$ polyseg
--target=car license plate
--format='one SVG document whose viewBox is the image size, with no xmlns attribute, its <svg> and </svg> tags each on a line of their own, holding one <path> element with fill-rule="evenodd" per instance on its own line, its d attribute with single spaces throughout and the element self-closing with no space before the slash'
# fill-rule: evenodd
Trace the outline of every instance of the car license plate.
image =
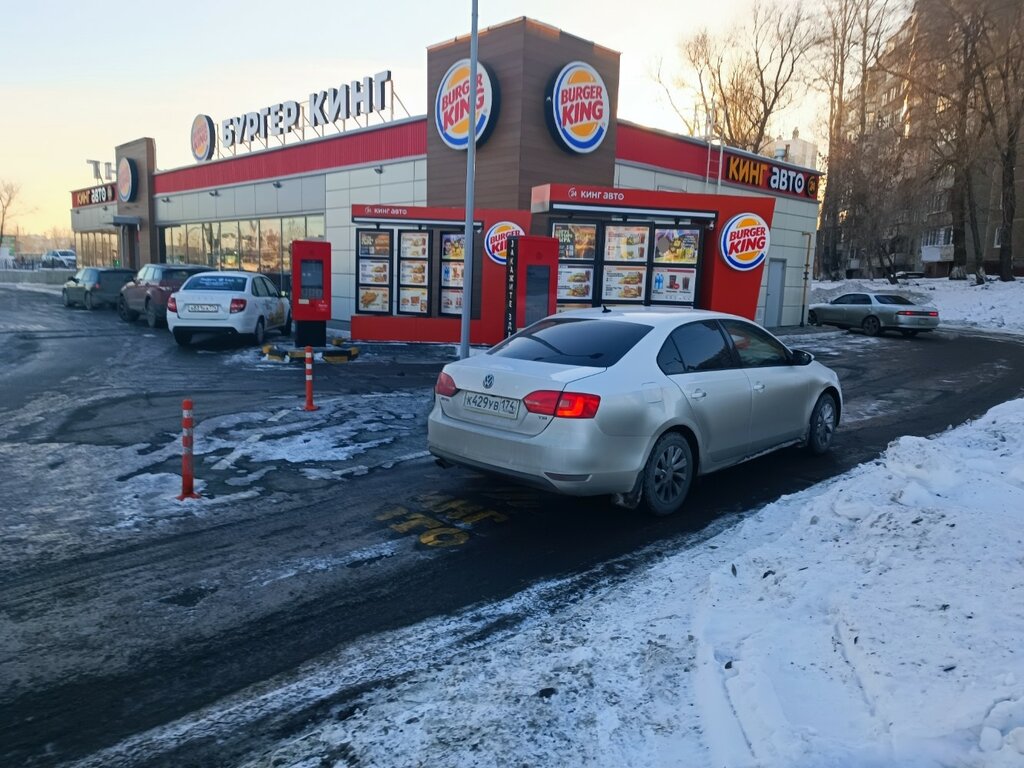
<svg viewBox="0 0 1024 768">
<path fill-rule="evenodd" d="M 464 405 L 467 409 L 513 419 L 518 418 L 519 400 L 480 393 L 466 392 L 464 398 Z"/>
<path fill-rule="evenodd" d="M 214 313 L 219 310 L 219 306 L 210 304 L 188 304 L 188 311 L 199 313 Z"/>
</svg>

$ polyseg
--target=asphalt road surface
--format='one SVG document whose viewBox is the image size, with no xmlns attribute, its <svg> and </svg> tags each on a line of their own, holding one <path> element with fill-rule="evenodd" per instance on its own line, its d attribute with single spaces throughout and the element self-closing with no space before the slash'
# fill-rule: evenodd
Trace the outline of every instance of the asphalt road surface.
<svg viewBox="0 0 1024 768">
<path fill-rule="evenodd" d="M 869 461 L 900 435 L 932 435 L 1022 394 L 1024 345 L 1011 338 L 946 331 L 911 339 L 814 330 L 785 338 L 837 370 L 847 399 L 844 419 L 830 454 L 813 459 L 789 449 L 699 480 L 682 514 L 660 520 L 616 508 L 603 500 L 569 500 L 436 466 L 425 453 L 425 421 L 437 372 L 455 350 L 449 346 L 372 345 L 350 364 L 316 366 L 317 412 L 304 412 L 302 365 L 267 362 L 245 341 L 216 340 L 178 349 L 167 330 L 120 322 L 113 312 L 63 309 L 54 295 L 0 286 L 0 727 L 1 766 L 236 766 L 319 717 L 345 717 L 362 692 L 390 684 L 396 672 L 382 660 L 377 673 L 354 684 L 298 697 L 240 723 L 194 729 L 174 725 L 230 696 L 243 701 L 308 664 L 381 633 L 506 597 L 543 580 L 566 578 L 565 603 L 587 582 L 628 577 L 632 567 L 665 552 L 698 545 L 765 503 Z M 203 500 L 178 503 L 181 401 L 195 400 L 197 469 Z M 454 638 L 437 654 L 457 655 L 465 638 Z M 326 756 L 357 766 L 358 756 Z"/>
</svg>

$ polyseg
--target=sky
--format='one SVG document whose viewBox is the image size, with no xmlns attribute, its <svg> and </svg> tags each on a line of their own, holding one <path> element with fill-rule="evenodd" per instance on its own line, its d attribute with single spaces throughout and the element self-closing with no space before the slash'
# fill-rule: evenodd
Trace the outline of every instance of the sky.
<svg viewBox="0 0 1024 768">
<path fill-rule="evenodd" d="M 314 0 L 292 3 L 255 0 L 242 5 L 184 0 L 175 4 L 113 0 L 103 4 L 43 0 L 6 4 L 0 22 L 0 45 L 7 65 L 0 72 L 0 179 L 21 184 L 13 225 L 26 234 L 70 228 L 70 191 L 95 184 L 88 160 L 114 161 L 114 146 L 144 136 L 156 139 L 158 168 L 166 169 L 194 163 L 189 148 L 189 132 L 195 114 L 209 114 L 216 121 L 288 99 L 305 100 L 309 93 L 391 68 L 395 91 L 413 116 L 426 113 L 426 47 L 470 32 L 470 0 L 425 4 L 416 0 L 393 0 L 381 3 L 343 3 Z M 619 117 L 655 127 L 683 131 L 678 117 L 671 111 L 652 75 L 659 57 L 674 63 L 679 41 L 699 23 L 722 33 L 742 23 L 750 0 L 722 0 L 710 6 L 699 0 L 637 0 L 626 5 L 575 0 L 479 0 L 480 29 L 525 15 L 622 52 Z M 814 135 L 814 112 L 797 117 L 801 124 L 779 126 L 777 132 L 799 127 L 803 136 Z"/>
<path fill-rule="evenodd" d="M 969 422 L 951 406 L 951 428 L 935 436 L 897 438 L 880 456 L 841 475 L 763 506 L 721 517 L 702 529 L 585 572 L 539 582 L 506 599 L 355 640 L 295 668 L 81 759 L 74 768 L 101 768 L 170 754 L 183 745 L 251 732 L 290 734 L 232 763 L 239 768 L 304 768 L 326 764 L 410 766 L 551 765 L 635 768 L 712 765 L 739 768 L 1020 768 L 1024 765 L 1024 533 L 1024 399 L 1017 398 Z M 146 472 L 175 454 L 177 434 L 160 444 L 115 449 L 90 445 L 38 447 L 82 469 L 117 462 L 132 478 L 111 488 L 78 488 L 82 499 L 101 492 L 102 502 L 81 508 L 121 516 L 118 531 L 180 516 L 177 475 Z M 1000 332 L 1017 344 L 1024 338 L 1024 281 L 978 286 L 941 279 L 901 283 L 900 292 L 927 300 L 939 309 L 945 329 Z M 197 424 L 197 462 L 206 467 L 216 434 L 228 433 L 241 445 L 257 444 L 261 462 L 291 461 L 296 442 L 266 412 L 207 419 Z M 343 396 L 302 422 L 308 450 L 338 448 L 338 425 L 379 408 L 377 396 Z M 286 559 L 259 577 L 277 583 L 390 555 L 399 543 L 388 541 L 328 560 L 320 548 L 301 561 Z M 848 350 L 930 342 L 832 331 L 782 337 L 828 364 Z M 847 397 L 840 431 L 887 415 L 885 399 Z M 882 280 L 814 284 L 811 302 L 851 290 L 892 290 Z M 15 462 L 7 484 L 15 499 L 34 488 L 36 462 Z M 66 523 L 66 509 L 53 509 L 49 520 L 26 515 L 23 537 Z M 12 425 L 53 412 L 51 393 L 42 393 L 38 403 L 18 414 Z M 222 500 L 190 502 L 194 515 L 224 518 Z M 269 364 L 248 353 L 223 360 L 266 373 Z M 262 469 L 239 478 L 239 495 L 258 492 Z M 61 472 L 70 494 L 90 471 Z M 410 408 L 430 391 L 397 393 Z"/>
</svg>

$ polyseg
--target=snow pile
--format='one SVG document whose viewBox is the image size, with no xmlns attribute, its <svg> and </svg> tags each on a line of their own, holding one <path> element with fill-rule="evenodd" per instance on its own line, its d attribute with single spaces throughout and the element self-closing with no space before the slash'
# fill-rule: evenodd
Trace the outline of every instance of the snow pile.
<svg viewBox="0 0 1024 768">
<path fill-rule="evenodd" d="M 999 406 L 977 421 L 931 439 L 901 438 L 876 462 L 768 506 L 736 527 L 706 531 L 707 541 L 633 571 L 609 566 L 579 579 L 592 587 L 545 583 L 507 601 L 366 640 L 375 648 L 407 648 L 409 656 L 391 666 L 379 658 L 373 677 L 387 682 L 298 736 L 245 763 L 246 768 L 305 764 L 315 756 L 347 754 L 362 764 L 404 766 L 544 765 L 811 768 L 939 767 L 1020 768 L 1024 761 L 1024 399 Z M 352 675 L 351 661 L 334 660 L 281 687 L 323 692 L 323 681 Z M 204 721 L 216 721 L 224 712 L 207 711 Z"/>
<path fill-rule="evenodd" d="M 972 280 L 952 281 L 945 278 L 913 279 L 893 285 L 886 280 L 850 280 L 834 282 L 813 282 L 810 294 L 809 304 L 826 302 L 842 294 L 857 291 L 888 292 L 901 294 L 919 303 L 935 306 L 939 310 L 942 327 L 959 326 L 1000 330 L 1024 335 L 1024 314 L 1020 311 L 1024 303 L 1024 280 L 1009 282 L 990 281 L 978 287 Z"/>
</svg>

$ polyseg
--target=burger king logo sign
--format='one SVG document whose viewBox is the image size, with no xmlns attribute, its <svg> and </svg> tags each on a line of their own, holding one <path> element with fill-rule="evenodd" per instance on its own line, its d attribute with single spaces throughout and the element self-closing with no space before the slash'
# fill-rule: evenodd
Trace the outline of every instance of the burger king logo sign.
<svg viewBox="0 0 1024 768">
<path fill-rule="evenodd" d="M 742 213 L 731 218 L 723 229 L 720 239 L 720 247 L 723 258 L 733 268 L 740 271 L 749 271 L 761 265 L 766 258 L 770 245 L 769 227 L 761 217 L 752 213 Z"/>
<path fill-rule="evenodd" d="M 566 64 L 553 80 L 546 110 L 549 127 L 556 140 L 568 151 L 584 154 L 592 152 L 600 146 L 608 130 L 611 109 L 608 91 L 601 77 L 593 67 L 581 61 Z"/>
<path fill-rule="evenodd" d="M 452 65 L 441 80 L 436 96 L 434 108 L 435 126 L 443 142 L 450 148 L 458 150 L 467 149 L 470 132 L 469 121 L 470 102 L 469 97 L 470 59 L 462 59 Z M 476 143 L 481 144 L 486 140 L 496 121 L 499 103 L 495 83 L 484 65 L 478 63 L 476 97 L 476 125 L 475 129 Z"/>
<path fill-rule="evenodd" d="M 214 126 L 212 118 L 201 113 L 194 118 L 191 130 L 191 148 L 193 156 L 198 162 L 205 162 L 212 158 L 215 146 L 215 139 Z"/>
<path fill-rule="evenodd" d="M 123 203 L 131 202 L 135 199 L 138 183 L 138 176 L 135 161 L 126 157 L 122 157 L 119 162 L 117 170 L 117 178 L 116 182 L 117 186 L 119 200 Z"/>
<path fill-rule="evenodd" d="M 524 230 L 514 222 L 508 221 L 501 221 L 489 228 L 484 239 L 484 249 L 488 257 L 497 264 L 504 266 L 507 262 L 507 250 L 509 237 L 519 237 L 525 235 Z"/>
</svg>

